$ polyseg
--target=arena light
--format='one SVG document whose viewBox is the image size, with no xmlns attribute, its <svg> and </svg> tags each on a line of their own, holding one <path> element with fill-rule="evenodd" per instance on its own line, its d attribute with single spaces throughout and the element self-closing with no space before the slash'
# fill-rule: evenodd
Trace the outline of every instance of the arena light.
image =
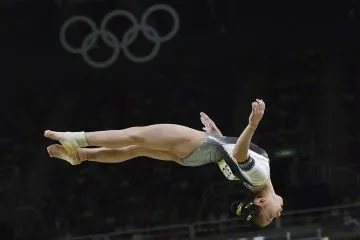
<svg viewBox="0 0 360 240">
<path fill-rule="evenodd" d="M 296 151 L 295 149 L 282 149 L 275 152 L 275 157 L 280 158 L 286 157 L 295 156 L 297 152 Z"/>
</svg>

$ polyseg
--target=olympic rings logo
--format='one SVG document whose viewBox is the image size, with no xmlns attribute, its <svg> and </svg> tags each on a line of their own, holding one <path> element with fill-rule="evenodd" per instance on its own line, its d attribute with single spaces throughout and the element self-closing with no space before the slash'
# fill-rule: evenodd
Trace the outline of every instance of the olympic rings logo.
<svg viewBox="0 0 360 240">
<path fill-rule="evenodd" d="M 146 10 L 139 23 L 133 14 L 124 10 L 115 10 L 107 14 L 103 19 L 98 30 L 96 23 L 90 18 L 83 16 L 75 16 L 68 19 L 62 26 L 60 30 L 60 41 L 65 50 L 74 54 L 81 54 L 84 60 L 91 66 L 95 68 L 105 68 L 110 66 L 116 61 L 121 50 L 128 59 L 136 63 L 143 63 L 152 60 L 159 52 L 161 43 L 168 41 L 174 37 L 178 31 L 180 26 L 179 16 L 175 10 L 169 6 L 164 4 L 156 4 Z M 157 30 L 146 23 L 150 15 L 157 11 L 161 11 L 161 10 L 169 13 L 173 19 L 173 25 L 171 30 L 166 36 L 160 36 Z M 83 22 L 90 26 L 92 31 L 83 39 L 81 46 L 77 48 L 70 45 L 66 39 L 66 32 L 71 25 L 78 22 Z M 136 56 L 127 48 L 135 41 L 139 34 L 139 32 L 142 32 L 145 38 L 155 44 L 151 52 L 146 56 Z M 114 34 L 106 29 L 109 21 L 116 17 L 124 17 L 129 19 L 132 25 L 124 34 L 120 42 Z M 113 49 L 112 55 L 106 60 L 102 62 L 93 60 L 89 55 L 89 51 L 94 47 L 100 36 L 104 43 Z"/>
</svg>

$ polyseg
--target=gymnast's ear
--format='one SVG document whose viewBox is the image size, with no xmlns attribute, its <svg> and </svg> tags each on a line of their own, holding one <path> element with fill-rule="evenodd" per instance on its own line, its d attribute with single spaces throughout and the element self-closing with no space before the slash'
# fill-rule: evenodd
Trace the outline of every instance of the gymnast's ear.
<svg viewBox="0 0 360 240">
<path fill-rule="evenodd" d="M 260 198 L 255 198 L 254 201 L 255 205 L 260 206 L 261 207 L 265 205 L 266 201 L 266 199 L 262 197 L 258 197 Z"/>
</svg>

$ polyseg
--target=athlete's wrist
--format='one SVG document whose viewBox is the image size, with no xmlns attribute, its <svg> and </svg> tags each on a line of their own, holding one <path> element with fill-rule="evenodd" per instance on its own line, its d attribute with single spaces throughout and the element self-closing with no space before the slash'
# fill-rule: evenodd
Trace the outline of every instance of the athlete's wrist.
<svg viewBox="0 0 360 240">
<path fill-rule="evenodd" d="M 248 124 L 248 128 L 250 128 L 252 130 L 256 130 L 258 126 L 258 124 L 250 123 Z"/>
</svg>

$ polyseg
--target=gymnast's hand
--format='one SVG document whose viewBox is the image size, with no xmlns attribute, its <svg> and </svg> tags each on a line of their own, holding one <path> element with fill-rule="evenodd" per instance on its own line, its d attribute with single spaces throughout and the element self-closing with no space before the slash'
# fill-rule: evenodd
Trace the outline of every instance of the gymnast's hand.
<svg viewBox="0 0 360 240">
<path fill-rule="evenodd" d="M 249 118 L 249 125 L 256 128 L 261 120 L 264 114 L 265 109 L 265 105 L 264 101 L 260 99 L 256 99 L 256 102 L 253 102 L 252 105 L 252 111 Z"/>
<path fill-rule="evenodd" d="M 222 134 L 220 130 L 218 129 L 216 125 L 205 113 L 201 112 L 200 113 L 200 119 L 203 125 L 204 125 L 203 130 L 209 133 L 217 135 L 222 136 Z"/>
</svg>

